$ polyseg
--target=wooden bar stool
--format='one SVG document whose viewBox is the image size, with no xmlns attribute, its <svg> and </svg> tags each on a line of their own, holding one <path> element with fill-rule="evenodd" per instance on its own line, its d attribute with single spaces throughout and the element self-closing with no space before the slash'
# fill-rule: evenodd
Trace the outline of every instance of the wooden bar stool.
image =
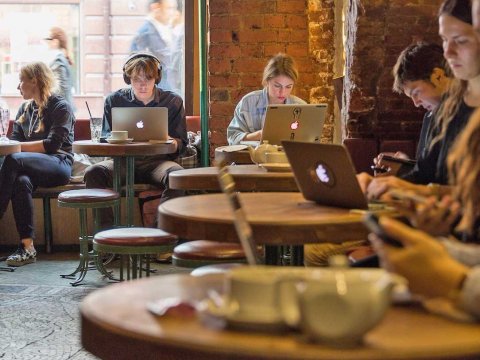
<svg viewBox="0 0 480 360">
<path fill-rule="evenodd" d="M 223 263 L 246 263 L 246 257 L 244 251 L 239 243 L 230 243 L 202 240 L 197 240 L 184 243 L 179 245 L 174 248 L 172 258 L 172 264 L 176 266 L 194 268 L 207 265 Z"/>
<path fill-rule="evenodd" d="M 122 228 L 107 230 L 95 234 L 93 241 L 93 248 L 95 252 L 110 253 L 120 255 L 120 281 L 124 280 L 123 270 L 124 260 L 127 259 L 127 280 L 137 279 L 137 269 L 141 278 L 143 269 L 142 258 L 145 257 L 146 275 L 148 277 L 150 273 L 150 255 L 153 255 L 171 252 L 177 243 L 177 237 L 162 230 L 154 228 L 131 227 L 129 228 Z M 132 261 L 132 265 L 130 268 L 130 257 Z"/>
<path fill-rule="evenodd" d="M 97 265 L 97 253 L 89 251 L 89 242 L 93 241 L 93 236 L 88 235 L 87 222 L 87 210 L 92 208 L 94 220 L 94 233 L 98 231 L 99 223 L 99 214 L 98 209 L 112 207 L 120 204 L 120 195 L 115 191 L 108 189 L 83 189 L 79 190 L 72 190 L 63 192 L 58 195 L 58 206 L 63 207 L 79 209 L 79 230 L 80 252 L 80 261 L 78 267 L 70 274 L 60 275 L 64 278 L 74 278 L 77 273 L 79 274 L 71 284 L 73 286 L 79 285 L 83 280 L 89 268 L 89 264 L 90 260 L 94 260 Z M 103 266 L 97 267 L 103 274 L 111 279 L 111 276 L 104 270 Z"/>
</svg>

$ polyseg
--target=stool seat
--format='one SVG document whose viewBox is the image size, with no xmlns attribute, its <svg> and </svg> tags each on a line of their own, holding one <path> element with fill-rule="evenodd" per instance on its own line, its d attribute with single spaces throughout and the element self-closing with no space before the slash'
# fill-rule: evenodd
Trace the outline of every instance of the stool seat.
<svg viewBox="0 0 480 360">
<path fill-rule="evenodd" d="M 160 229 L 136 227 L 130 227 L 128 228 L 121 228 L 102 231 L 98 233 L 94 237 L 95 243 L 103 245 L 120 246 L 137 246 L 141 247 L 146 246 L 169 245 L 175 244 L 177 241 L 177 237 Z"/>
<path fill-rule="evenodd" d="M 184 243 L 175 247 L 173 254 L 174 257 L 179 259 L 198 260 L 236 260 L 245 259 L 245 254 L 240 244 L 238 243 L 230 243 L 202 240 L 197 240 Z"/>
<path fill-rule="evenodd" d="M 112 190 L 108 189 L 81 189 L 77 190 L 71 190 L 63 192 L 58 195 L 58 201 L 66 203 L 84 203 L 86 202 L 91 203 L 102 202 L 120 199 L 120 194 Z"/>
<path fill-rule="evenodd" d="M 226 273 L 232 269 L 241 266 L 246 266 L 245 264 L 239 263 L 221 263 L 219 264 L 215 264 L 198 267 L 191 272 L 190 275 L 195 276 L 203 276 L 212 274 L 225 273 Z"/>
<path fill-rule="evenodd" d="M 133 279 L 137 279 L 137 273 L 141 278 L 144 269 L 142 263 L 145 260 L 146 269 L 145 270 L 147 278 L 150 274 L 150 256 L 153 255 L 171 253 L 177 241 L 177 237 L 162 230 L 154 228 L 132 227 L 120 228 L 102 231 L 94 235 L 93 242 L 93 249 L 99 253 L 110 253 L 120 255 L 120 281 L 124 280 L 123 264 L 126 260 L 127 280 Z"/>
</svg>

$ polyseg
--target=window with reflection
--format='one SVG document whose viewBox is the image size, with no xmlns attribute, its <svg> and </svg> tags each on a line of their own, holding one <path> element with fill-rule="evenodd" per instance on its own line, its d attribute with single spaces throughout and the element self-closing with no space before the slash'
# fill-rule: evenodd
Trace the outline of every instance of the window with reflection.
<svg viewBox="0 0 480 360">
<path fill-rule="evenodd" d="M 18 94 L 19 69 L 25 64 L 34 61 L 42 61 L 49 64 L 54 60 L 55 52 L 49 46 L 49 30 L 55 26 L 64 29 L 68 37 L 68 41 L 71 45 L 72 75 L 71 89 L 74 94 L 80 92 L 78 77 L 79 67 L 78 38 L 80 33 L 79 28 L 79 4 L 0 4 L 0 56 L 1 60 L 0 77 L 1 95 L 14 95 Z"/>
</svg>

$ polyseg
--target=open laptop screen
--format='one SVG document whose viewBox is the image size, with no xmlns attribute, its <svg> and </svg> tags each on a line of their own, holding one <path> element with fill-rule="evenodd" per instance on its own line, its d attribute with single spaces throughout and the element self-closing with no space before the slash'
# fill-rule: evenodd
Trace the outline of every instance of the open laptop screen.
<svg viewBox="0 0 480 360">
<path fill-rule="evenodd" d="M 112 130 L 124 130 L 128 131 L 128 136 L 136 141 L 148 141 L 152 140 L 159 141 L 168 141 L 168 109 L 165 107 L 114 107 L 112 110 Z"/>
<path fill-rule="evenodd" d="M 316 142 L 320 141 L 326 114 L 327 104 L 289 104 L 287 105 L 269 105 L 267 108 L 262 134 L 262 141 L 267 139 L 270 144 L 281 145 L 281 141 L 285 140 L 311 142 Z"/>
</svg>

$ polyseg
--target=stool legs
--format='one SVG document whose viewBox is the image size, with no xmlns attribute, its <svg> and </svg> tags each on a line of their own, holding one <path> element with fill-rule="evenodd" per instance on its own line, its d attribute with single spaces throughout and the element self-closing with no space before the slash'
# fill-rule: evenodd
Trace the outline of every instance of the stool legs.
<svg viewBox="0 0 480 360">
<path fill-rule="evenodd" d="M 65 275 L 61 275 L 61 277 L 66 278 L 74 278 L 75 274 L 80 273 L 74 281 L 70 283 L 72 286 L 76 286 L 80 284 L 83 280 L 88 270 L 88 263 L 90 259 L 89 248 L 89 239 L 87 227 L 87 213 L 86 209 L 79 209 L 80 225 L 79 231 L 80 231 L 79 241 L 80 243 L 80 261 L 78 266 L 76 270 L 70 274 Z"/>
<path fill-rule="evenodd" d="M 111 272 L 108 272 L 104 267 L 101 259 L 95 251 L 90 251 L 89 246 L 90 242 L 93 240 L 93 236 L 88 236 L 87 209 L 80 208 L 79 211 L 80 222 L 79 226 L 80 260 L 76 269 L 71 274 L 59 275 L 63 278 L 69 278 L 73 279 L 78 272 L 79 274 L 74 281 L 70 283 L 73 287 L 79 285 L 84 279 L 89 268 L 90 261 L 93 260 L 95 265 L 91 269 L 97 268 L 101 274 L 114 281 L 119 281 L 112 276 Z M 94 218 L 94 232 L 97 232 L 99 228 L 99 212 L 96 208 L 92 209 Z"/>
<path fill-rule="evenodd" d="M 146 255 L 120 255 L 120 265 L 119 269 L 120 275 L 120 281 L 124 281 L 125 274 L 124 270 L 126 270 L 126 273 L 127 280 L 135 279 L 143 277 L 143 273 L 145 273 L 146 277 L 149 277 L 151 272 L 156 272 L 151 270 L 150 258 L 149 254 Z M 143 258 L 145 257 L 145 269 L 143 268 L 144 264 Z M 126 261 L 126 269 L 124 265 Z"/>
</svg>

